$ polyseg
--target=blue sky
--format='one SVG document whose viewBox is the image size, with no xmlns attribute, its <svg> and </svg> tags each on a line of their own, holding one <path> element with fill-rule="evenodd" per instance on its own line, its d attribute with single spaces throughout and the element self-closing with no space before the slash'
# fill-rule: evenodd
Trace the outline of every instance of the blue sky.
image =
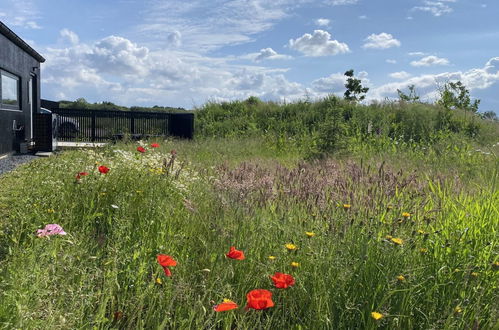
<svg viewBox="0 0 499 330">
<path fill-rule="evenodd" d="M 42 97 L 56 100 L 83 97 L 91 102 L 109 101 L 125 105 L 162 105 L 192 108 L 208 101 L 242 99 L 255 95 L 267 100 L 290 101 L 305 98 L 319 98 L 331 93 L 342 95 L 344 91 L 344 72 L 351 68 L 369 89 L 367 101 L 397 98 L 396 89 L 406 90 L 412 83 L 424 101 L 434 101 L 438 87 L 447 81 L 461 80 L 471 91 L 471 95 L 482 100 L 480 111 L 499 111 L 499 22 L 496 17 L 499 12 L 499 0 L 214 0 L 162 0 L 1 0 L 0 19 L 44 56 L 48 60 L 42 67 Z"/>
</svg>

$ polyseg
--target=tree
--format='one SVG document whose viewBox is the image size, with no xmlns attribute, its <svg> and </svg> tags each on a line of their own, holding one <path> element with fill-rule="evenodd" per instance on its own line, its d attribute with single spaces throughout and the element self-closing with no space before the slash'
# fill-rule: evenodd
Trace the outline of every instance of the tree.
<svg viewBox="0 0 499 330">
<path fill-rule="evenodd" d="M 419 102 L 420 98 L 417 94 L 415 89 L 415 85 L 408 85 L 409 93 L 408 95 L 401 91 L 402 90 L 397 89 L 397 91 L 400 101 L 411 103 L 415 103 Z"/>
<path fill-rule="evenodd" d="M 368 92 L 369 88 L 361 86 L 361 80 L 354 77 L 354 70 L 352 69 L 345 72 L 344 75 L 348 77 L 345 86 L 347 89 L 344 95 L 345 100 L 357 102 L 365 99 L 365 94 Z"/>
<path fill-rule="evenodd" d="M 483 113 L 482 112 L 481 117 L 484 119 L 497 121 L 498 119 L 498 118 L 497 114 L 493 111 L 487 111 Z"/>
<path fill-rule="evenodd" d="M 475 113 L 477 112 L 480 101 L 479 99 L 475 99 L 472 103 L 470 96 L 469 91 L 460 81 L 455 82 L 449 82 L 445 83 L 443 87 L 439 88 L 440 98 L 436 103 L 448 109 L 454 109 L 458 108 Z"/>
</svg>

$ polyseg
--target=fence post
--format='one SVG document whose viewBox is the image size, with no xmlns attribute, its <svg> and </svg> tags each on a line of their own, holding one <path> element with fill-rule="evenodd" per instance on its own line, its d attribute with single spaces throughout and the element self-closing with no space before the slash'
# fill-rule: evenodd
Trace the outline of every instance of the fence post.
<svg viewBox="0 0 499 330">
<path fill-rule="evenodd" d="M 131 133 L 130 133 L 131 135 L 135 134 L 135 116 L 133 112 L 130 112 L 130 119 L 131 117 L 130 125 L 130 129 Z"/>
<path fill-rule="evenodd" d="M 94 142 L 95 142 L 96 136 L 96 115 L 95 110 L 92 110 L 91 121 L 91 141 Z"/>
</svg>

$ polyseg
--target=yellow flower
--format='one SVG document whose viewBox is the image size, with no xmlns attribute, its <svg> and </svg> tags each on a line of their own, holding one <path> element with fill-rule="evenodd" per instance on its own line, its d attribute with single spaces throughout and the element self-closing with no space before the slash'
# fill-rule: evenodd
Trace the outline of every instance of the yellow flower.
<svg viewBox="0 0 499 330">
<path fill-rule="evenodd" d="M 387 211 L 394 209 L 393 208 L 393 206 L 389 205 L 386 207 Z"/>
<path fill-rule="evenodd" d="M 223 301 L 223 303 L 233 303 L 235 302 L 227 298 L 224 298 Z"/>
<path fill-rule="evenodd" d="M 401 282 L 405 281 L 405 277 L 402 275 L 398 275 L 396 278 L 397 280 Z"/>
<path fill-rule="evenodd" d="M 428 249 L 426 248 L 421 248 L 420 251 L 422 253 L 427 253 L 428 251 Z"/>
<path fill-rule="evenodd" d="M 309 238 L 311 238 L 315 236 L 316 234 L 313 232 L 305 232 L 306 236 Z"/>
<path fill-rule="evenodd" d="M 384 315 L 378 312 L 372 312 L 371 315 L 372 318 L 376 320 L 379 320 L 383 318 L 384 316 Z"/>
<path fill-rule="evenodd" d="M 271 260 L 275 260 L 276 258 L 276 256 L 271 255 L 267 257 L 269 258 L 267 259 Z"/>
<path fill-rule="evenodd" d="M 52 213 L 50 214 L 55 213 L 55 210 L 53 209 L 47 209 L 47 213 Z"/>
<path fill-rule="evenodd" d="M 156 278 L 156 282 L 158 285 L 162 285 L 162 283 L 163 283 L 161 278 L 157 277 L 159 278 Z"/>
<path fill-rule="evenodd" d="M 480 275 L 476 272 L 471 272 L 470 276 L 475 278 L 479 276 Z"/>
<path fill-rule="evenodd" d="M 420 234 L 424 235 L 426 233 L 422 230 L 420 228 L 417 232 Z"/>
<path fill-rule="evenodd" d="M 285 244 L 286 249 L 289 251 L 293 251 L 298 249 L 298 247 L 294 244 L 290 243 L 286 243 L 288 244 Z"/>
<path fill-rule="evenodd" d="M 404 218 L 410 218 L 411 214 L 407 212 L 403 212 L 402 215 Z"/>
<path fill-rule="evenodd" d="M 463 313 L 462 312 L 462 308 L 460 306 L 456 306 L 454 309 L 454 313 L 457 314 Z"/>
<path fill-rule="evenodd" d="M 498 268 L 499 270 L 499 261 L 494 261 L 496 262 L 492 263 L 492 268 L 497 270 Z"/>
<path fill-rule="evenodd" d="M 385 238 L 389 240 L 391 240 L 393 237 L 390 235 L 386 235 Z"/>
<path fill-rule="evenodd" d="M 136 190 L 136 193 L 139 194 L 143 193 L 143 191 L 141 190 Z"/>
<path fill-rule="evenodd" d="M 294 261 L 290 263 L 291 267 L 292 267 L 296 268 L 300 266 L 301 265 L 297 262 L 294 262 Z"/>
<path fill-rule="evenodd" d="M 391 238 L 391 242 L 392 242 L 397 245 L 403 245 L 403 240 L 399 238 Z"/>
<path fill-rule="evenodd" d="M 346 210 L 350 209 L 351 207 L 351 205 L 349 204 L 343 204 L 343 208 Z"/>
<path fill-rule="evenodd" d="M 104 196 L 108 193 L 104 192 L 101 192 L 100 195 L 102 196 Z"/>
</svg>

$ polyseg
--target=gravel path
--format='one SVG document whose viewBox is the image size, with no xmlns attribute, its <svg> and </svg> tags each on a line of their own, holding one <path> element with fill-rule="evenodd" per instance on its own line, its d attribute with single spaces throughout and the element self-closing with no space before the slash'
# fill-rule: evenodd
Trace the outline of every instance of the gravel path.
<svg viewBox="0 0 499 330">
<path fill-rule="evenodd" d="M 1 175 L 14 169 L 19 165 L 30 161 L 39 157 L 33 155 L 27 154 L 28 155 L 24 154 L 22 155 L 15 155 L 9 156 L 5 158 L 0 159 L 0 175 Z"/>
</svg>

